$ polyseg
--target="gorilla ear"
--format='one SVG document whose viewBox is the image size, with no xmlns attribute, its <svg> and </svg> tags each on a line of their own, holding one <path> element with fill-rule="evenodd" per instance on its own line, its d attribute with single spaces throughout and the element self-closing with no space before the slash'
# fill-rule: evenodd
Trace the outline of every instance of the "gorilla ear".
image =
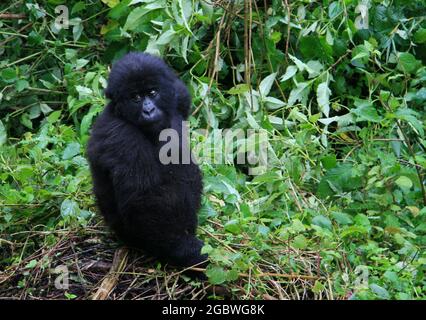
<svg viewBox="0 0 426 320">
<path fill-rule="evenodd" d="M 191 98 L 188 90 L 184 83 L 179 79 L 177 79 L 174 84 L 175 92 L 177 100 L 177 108 L 179 112 L 183 117 L 185 120 L 189 115 L 189 114 L 191 103 Z"/>
</svg>

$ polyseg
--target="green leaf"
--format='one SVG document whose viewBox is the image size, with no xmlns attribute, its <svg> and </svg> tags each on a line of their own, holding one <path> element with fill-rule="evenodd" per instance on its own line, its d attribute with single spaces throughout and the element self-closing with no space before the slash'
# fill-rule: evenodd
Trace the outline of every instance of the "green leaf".
<svg viewBox="0 0 426 320">
<path fill-rule="evenodd" d="M 414 35 L 414 41 L 419 44 L 426 43 L 426 29 L 422 28 L 418 29 Z"/>
<path fill-rule="evenodd" d="M 17 81 L 15 85 L 17 92 L 20 92 L 29 87 L 29 82 L 27 80 L 21 79 Z"/>
<path fill-rule="evenodd" d="M 32 121 L 31 120 L 28 113 L 25 113 L 21 115 L 20 120 L 21 124 L 22 124 L 26 127 L 30 129 L 33 129 Z"/>
<path fill-rule="evenodd" d="M 362 67 L 363 65 L 367 63 L 370 56 L 370 52 L 365 45 L 359 45 L 352 50 L 352 58 L 351 63 L 356 66 L 358 67 Z"/>
<path fill-rule="evenodd" d="M 308 82 L 302 82 L 297 84 L 296 88 L 293 89 L 290 93 L 290 95 L 288 101 L 288 106 L 293 106 L 295 102 L 300 101 L 302 101 L 305 96 L 308 92 L 308 90 L 310 83 Z"/>
<path fill-rule="evenodd" d="M 355 100 L 356 109 L 352 109 L 351 112 L 357 116 L 357 121 L 361 121 L 380 122 L 383 118 L 378 114 L 376 110 L 370 101 L 357 99 L 359 100 Z"/>
<path fill-rule="evenodd" d="M 264 97 L 268 96 L 269 93 L 276 77 L 277 73 L 273 73 L 269 75 L 262 80 L 259 86 L 259 91 L 262 97 Z"/>
<path fill-rule="evenodd" d="M 101 0 L 102 2 L 106 4 L 111 8 L 115 7 L 120 1 L 121 0 Z"/>
<path fill-rule="evenodd" d="M 344 238 L 348 236 L 354 235 L 358 236 L 360 234 L 364 234 L 368 233 L 368 231 L 365 227 L 356 225 L 352 226 L 351 226 L 343 228 L 341 233 L 340 234 L 342 238 Z"/>
<path fill-rule="evenodd" d="M 49 123 L 53 123 L 57 121 L 59 118 L 61 114 L 61 111 L 59 110 L 57 111 L 55 111 L 51 113 L 48 117 L 48 119 L 47 117 Z"/>
<path fill-rule="evenodd" d="M 369 285 L 369 286 L 372 291 L 373 292 L 381 299 L 389 299 L 390 297 L 388 291 L 384 288 L 374 283 L 372 284 Z"/>
<path fill-rule="evenodd" d="M 290 231 L 296 233 L 303 232 L 307 229 L 306 228 L 302 222 L 298 219 L 293 219 L 291 226 L 289 228 Z"/>
<path fill-rule="evenodd" d="M 327 155 L 321 158 L 321 162 L 325 169 L 328 170 L 333 168 L 336 167 L 337 163 L 337 160 L 335 155 L 334 154 L 332 155 Z"/>
<path fill-rule="evenodd" d="M 365 228 L 368 232 L 371 228 L 371 224 L 369 218 L 365 214 L 359 213 L 361 214 L 357 214 L 354 218 L 354 223 Z"/>
<path fill-rule="evenodd" d="M 78 205 L 74 200 L 66 199 L 62 202 L 60 210 L 62 218 L 73 217 L 78 217 L 80 213 L 80 209 Z"/>
<path fill-rule="evenodd" d="M 222 267 L 216 266 L 208 266 L 206 272 L 207 277 L 208 275 L 209 281 L 210 283 L 216 285 L 223 283 L 227 280 L 227 275 L 225 271 Z"/>
<path fill-rule="evenodd" d="M 136 8 L 132 10 L 128 16 L 125 24 L 123 28 L 123 31 L 130 31 L 134 30 L 138 27 L 140 26 L 139 20 L 145 15 L 150 12 L 158 9 L 163 8 L 163 5 L 159 3 L 150 3 L 144 6 L 141 6 Z"/>
<path fill-rule="evenodd" d="M 409 108 L 401 108 L 395 113 L 395 117 L 401 120 L 407 121 L 414 129 L 418 131 L 418 132 L 423 138 L 424 134 L 424 130 L 422 122 L 418 119 L 419 117 L 419 113 L 418 113 L 413 110 Z"/>
<path fill-rule="evenodd" d="M 84 86 L 78 85 L 75 88 L 77 91 L 79 95 L 79 99 L 83 99 L 89 97 L 93 94 L 93 91 L 89 88 Z"/>
<path fill-rule="evenodd" d="M 301 235 L 297 235 L 293 240 L 292 243 L 291 243 L 294 248 L 301 249 L 305 249 L 308 245 L 308 241 L 305 236 Z"/>
<path fill-rule="evenodd" d="M 293 77 L 297 72 L 298 68 L 296 66 L 292 65 L 291 65 L 287 67 L 285 74 L 281 77 L 280 81 L 283 82 Z"/>
<path fill-rule="evenodd" d="M 70 21 L 70 25 L 72 23 L 73 25 L 72 34 L 73 32 L 73 39 L 75 42 L 78 41 L 81 36 L 83 29 L 83 25 L 81 19 L 82 18 L 74 18 L 72 22 Z"/>
<path fill-rule="evenodd" d="M 270 110 L 275 110 L 285 106 L 285 103 L 283 101 L 273 97 L 269 96 L 263 99 L 263 103 L 264 102 L 267 109 Z"/>
<path fill-rule="evenodd" d="M 329 112 L 330 108 L 329 103 L 329 99 L 331 92 L 331 90 L 329 89 L 327 81 L 318 85 L 317 90 L 317 101 L 321 111 L 326 117 L 329 117 Z"/>
<path fill-rule="evenodd" d="M 310 35 L 301 38 L 300 43 L 300 50 L 303 55 L 305 59 L 312 59 L 317 58 L 323 61 L 330 63 L 333 61 L 332 56 L 333 51 L 331 46 L 329 45 L 324 37 L 316 35 Z"/>
<path fill-rule="evenodd" d="M 394 182 L 402 189 L 410 189 L 413 185 L 413 181 L 412 183 L 411 179 L 406 176 L 401 176 Z"/>
<path fill-rule="evenodd" d="M 351 224 L 353 222 L 351 216 L 345 213 L 341 212 L 332 212 L 332 216 L 336 221 L 338 224 L 343 225 Z"/>
<path fill-rule="evenodd" d="M 25 267 L 27 269 L 32 269 L 37 266 L 37 260 L 33 259 L 30 262 L 29 261 Z"/>
<path fill-rule="evenodd" d="M 331 230 L 332 228 L 332 224 L 329 218 L 328 218 L 323 215 L 317 215 L 319 216 L 315 216 L 312 220 L 312 224 L 319 226 L 323 228 Z"/>
<path fill-rule="evenodd" d="M 241 228 L 237 219 L 231 219 L 233 220 L 229 220 L 224 226 L 225 230 L 234 234 L 238 234 L 241 230 Z"/>
<path fill-rule="evenodd" d="M 7 83 L 11 83 L 15 81 L 17 79 L 17 75 L 16 70 L 15 68 L 6 68 L 2 70 L 0 74 L 2 80 Z"/>
<path fill-rule="evenodd" d="M 328 8 L 328 14 L 330 19 L 334 19 L 336 17 L 341 13 L 343 12 L 343 10 L 341 4 L 337 1 L 335 1 L 331 3 Z"/>
<path fill-rule="evenodd" d="M 228 94 L 234 95 L 241 94 L 247 92 L 249 92 L 250 88 L 248 85 L 249 84 L 243 83 L 245 84 L 239 84 L 235 86 L 228 90 Z"/>
<path fill-rule="evenodd" d="M 76 142 L 71 142 L 73 143 L 68 144 L 63 153 L 63 154 L 62 158 L 65 160 L 71 159 L 72 158 L 80 153 L 80 144 Z"/>
<path fill-rule="evenodd" d="M 193 9 L 192 6 L 192 1 L 190 0 L 178 0 L 178 2 L 180 9 L 181 17 L 185 27 L 188 31 L 188 32 L 192 34 L 192 32 L 188 24 L 188 19 L 191 17 Z"/>
<path fill-rule="evenodd" d="M 164 45 L 169 44 L 174 37 L 175 37 L 176 33 L 172 28 L 159 35 L 161 36 L 156 40 L 157 45 Z"/>
<path fill-rule="evenodd" d="M 407 52 L 404 52 L 399 54 L 398 61 L 398 66 L 397 64 L 398 69 L 404 72 L 409 73 L 415 73 L 421 64 L 413 55 Z"/>
<path fill-rule="evenodd" d="M 345 164 L 340 164 L 336 167 L 328 171 L 324 177 L 320 181 L 317 192 L 319 197 L 323 198 L 334 195 L 339 192 L 347 192 L 358 188 L 362 185 L 362 180 L 359 173 L 352 165 L 348 163 L 343 163 Z"/>
<path fill-rule="evenodd" d="M 1 119 L 0 120 L 0 146 L 1 146 L 6 143 L 7 139 L 7 132 L 5 127 Z"/>
<path fill-rule="evenodd" d="M 66 298 L 70 300 L 73 299 L 77 298 L 77 295 L 71 293 L 65 292 L 64 295 Z"/>
</svg>

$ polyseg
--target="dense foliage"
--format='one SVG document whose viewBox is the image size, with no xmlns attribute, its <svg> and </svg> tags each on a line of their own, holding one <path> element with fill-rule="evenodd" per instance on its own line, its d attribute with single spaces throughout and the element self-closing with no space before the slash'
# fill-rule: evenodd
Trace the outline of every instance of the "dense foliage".
<svg viewBox="0 0 426 320">
<path fill-rule="evenodd" d="M 38 269 L 38 275 L 52 268 L 55 254 L 51 254 L 68 230 L 82 232 L 99 222 L 91 190 L 91 182 L 84 151 L 92 123 L 105 104 L 103 93 L 110 64 L 130 50 L 146 51 L 163 56 L 189 86 L 193 99 L 192 128 L 265 129 L 268 135 L 268 171 L 249 176 L 247 165 L 202 163 L 205 191 L 198 235 L 205 240 L 211 263 L 207 270 L 210 284 L 227 284 L 234 298 L 426 299 L 426 196 L 425 192 L 426 52 L 426 1 L 376 0 L 367 1 L 343 0 L 246 1 L 136 0 L 67 1 L 70 28 L 58 30 L 55 21 L 59 14 L 54 8 L 63 2 L 58 0 L 38 1 L 0 3 L 0 295 L 14 286 L 29 291 L 37 285 L 31 270 Z M 214 136 L 192 135 L 192 146 L 211 143 Z M 77 298 L 79 293 L 64 292 L 67 298 Z M 21 274 L 15 282 L 9 280 L 18 270 Z M 72 281 L 86 281 L 76 274 Z M 361 30 L 358 23 L 368 24 Z"/>
</svg>

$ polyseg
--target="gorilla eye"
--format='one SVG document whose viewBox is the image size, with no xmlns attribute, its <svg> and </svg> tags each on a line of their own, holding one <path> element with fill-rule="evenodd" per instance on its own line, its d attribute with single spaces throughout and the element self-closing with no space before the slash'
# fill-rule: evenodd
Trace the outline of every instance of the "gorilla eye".
<svg viewBox="0 0 426 320">
<path fill-rule="evenodd" d="M 132 100 L 136 101 L 134 102 L 139 102 L 141 99 L 142 98 L 141 95 L 137 94 L 135 94 L 132 98 Z"/>
<path fill-rule="evenodd" d="M 153 89 L 151 91 L 150 89 L 149 96 L 154 97 L 157 95 L 157 91 Z"/>
</svg>

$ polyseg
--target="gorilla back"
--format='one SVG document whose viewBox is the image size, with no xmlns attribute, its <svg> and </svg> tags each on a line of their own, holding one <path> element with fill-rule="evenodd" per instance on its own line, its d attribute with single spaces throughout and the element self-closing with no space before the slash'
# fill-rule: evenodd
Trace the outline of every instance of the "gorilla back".
<svg viewBox="0 0 426 320">
<path fill-rule="evenodd" d="M 202 182 L 200 170 L 195 163 L 163 164 L 159 157 L 160 150 L 166 142 L 159 141 L 159 134 L 164 129 L 175 129 L 179 136 L 179 150 L 181 154 L 186 137 L 182 137 L 182 123 L 189 114 L 190 104 L 190 97 L 187 89 L 183 83 L 161 59 L 144 53 L 129 53 L 113 65 L 105 95 L 111 100 L 94 124 L 87 150 L 94 186 L 94 191 L 100 211 L 108 224 L 122 241 L 131 246 L 140 248 L 152 255 L 172 264 L 185 267 L 200 263 L 207 259 L 207 255 L 201 255 L 202 240 L 196 239 L 197 215 L 200 205 Z"/>
</svg>

